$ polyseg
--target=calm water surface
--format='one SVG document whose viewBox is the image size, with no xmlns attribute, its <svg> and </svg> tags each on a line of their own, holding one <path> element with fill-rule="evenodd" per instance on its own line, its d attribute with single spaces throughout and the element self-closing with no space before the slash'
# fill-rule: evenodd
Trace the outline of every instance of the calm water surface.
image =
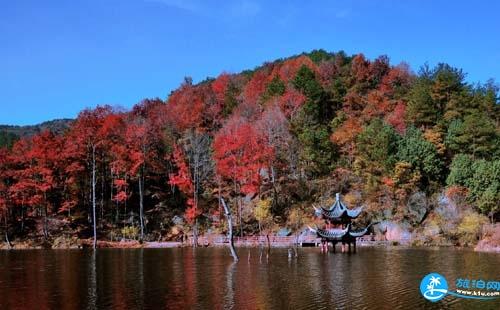
<svg viewBox="0 0 500 310">
<path fill-rule="evenodd" d="M 455 279 L 462 278 L 493 280 L 500 281 L 500 255 L 452 249 L 408 249 L 360 248 L 357 254 L 320 254 L 317 248 L 300 249 L 298 258 L 288 259 L 286 249 L 273 249 L 268 260 L 264 257 L 259 259 L 259 249 L 239 249 L 241 261 L 233 264 L 226 248 L 186 249 L 105 249 L 96 251 L 65 250 L 0 251 L 0 309 L 7 309 L 241 309 L 500 309 L 500 300 L 490 301 L 462 300 L 449 296 L 434 305 L 421 297 L 418 287 L 422 277 L 431 272 L 437 272 L 444 275 L 453 289 Z"/>
</svg>

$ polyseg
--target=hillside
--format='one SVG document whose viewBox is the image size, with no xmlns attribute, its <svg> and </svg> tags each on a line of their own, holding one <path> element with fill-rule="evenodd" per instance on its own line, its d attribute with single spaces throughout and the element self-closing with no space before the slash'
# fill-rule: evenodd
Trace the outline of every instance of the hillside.
<svg viewBox="0 0 500 310">
<path fill-rule="evenodd" d="M 5 146 L 11 147 L 13 143 L 22 137 L 29 137 L 42 132 L 43 131 L 48 130 L 58 134 L 62 133 L 69 128 L 73 120 L 69 119 L 55 119 L 57 120 L 48 121 L 35 125 L 20 126 L 4 125 L 0 125 L 0 147 Z"/>
<path fill-rule="evenodd" d="M 392 65 L 385 55 L 370 61 L 361 54 L 349 56 L 342 52 L 316 51 L 270 62 L 254 69 L 235 74 L 225 73 L 194 85 L 189 77 L 165 99 L 145 99 L 127 112 L 104 106 L 82 111 L 75 121 L 61 120 L 49 125 L 62 130 L 37 134 L 39 128 L 5 128 L 24 137 L 9 150 L 0 151 L 0 206 L 8 234 L 15 238 L 36 238 L 48 240 L 64 232 L 83 238 L 92 236 L 92 226 L 97 226 L 99 239 L 128 238 L 147 240 L 175 239 L 179 235 L 226 231 L 219 200 L 223 196 L 234 210 L 238 235 L 274 232 L 285 226 L 297 231 L 314 221 L 311 204 L 328 205 L 338 191 L 349 206 L 365 206 L 359 225 L 375 221 L 382 222 L 380 234 L 411 235 L 415 243 L 469 245 L 476 244 L 482 224 L 498 219 L 500 195 L 500 148 L 498 87 L 492 82 L 475 85 L 467 84 L 463 70 L 442 63 L 433 68 L 425 66 L 416 73 L 405 64 Z"/>
</svg>

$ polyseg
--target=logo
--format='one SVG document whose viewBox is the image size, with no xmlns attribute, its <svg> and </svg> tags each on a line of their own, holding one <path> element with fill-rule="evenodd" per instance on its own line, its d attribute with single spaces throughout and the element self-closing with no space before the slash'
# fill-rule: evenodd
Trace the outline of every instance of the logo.
<svg viewBox="0 0 500 310">
<path fill-rule="evenodd" d="M 425 276 L 422 280 L 420 286 L 420 291 L 424 298 L 432 302 L 436 302 L 440 300 L 445 297 L 448 292 L 448 285 L 446 279 L 441 275 L 437 273 L 432 273 Z"/>
<path fill-rule="evenodd" d="M 430 273 L 423 278 L 420 284 L 420 292 L 424 298 L 432 302 L 436 302 L 442 299 L 447 295 L 451 295 L 456 297 L 469 299 L 490 300 L 500 297 L 500 282 L 496 281 L 485 281 L 481 279 L 474 280 L 458 278 L 455 284 L 457 291 L 449 290 L 448 283 L 443 275 L 436 273 Z"/>
</svg>

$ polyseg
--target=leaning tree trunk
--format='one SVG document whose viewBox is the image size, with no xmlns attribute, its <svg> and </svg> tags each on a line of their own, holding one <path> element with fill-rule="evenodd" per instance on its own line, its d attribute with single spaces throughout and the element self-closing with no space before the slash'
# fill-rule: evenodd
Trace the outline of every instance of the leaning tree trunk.
<svg viewBox="0 0 500 310">
<path fill-rule="evenodd" d="M 225 213 L 228 223 L 228 236 L 230 244 L 230 250 L 234 261 L 238 261 L 238 256 L 235 249 L 234 245 L 233 236 L 233 227 L 231 211 L 229 207 L 226 204 L 223 198 L 221 198 L 221 202 L 224 208 Z"/>
<path fill-rule="evenodd" d="M 92 198 L 93 218 L 93 231 L 94 237 L 93 243 L 93 247 L 95 250 L 97 245 L 96 224 L 96 165 L 95 160 L 96 162 L 95 155 L 95 151 L 96 147 L 92 145 Z"/>
</svg>

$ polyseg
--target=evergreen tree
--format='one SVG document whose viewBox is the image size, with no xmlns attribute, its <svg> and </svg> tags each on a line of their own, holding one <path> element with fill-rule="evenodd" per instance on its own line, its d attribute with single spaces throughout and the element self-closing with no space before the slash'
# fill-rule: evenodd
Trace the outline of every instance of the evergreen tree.
<svg viewBox="0 0 500 310">
<path fill-rule="evenodd" d="M 306 165 L 308 171 L 314 174 L 323 174 L 328 172 L 331 164 L 335 155 L 334 146 L 329 139 L 330 135 L 328 124 L 331 118 L 332 112 L 332 108 L 327 95 L 320 84 L 316 79 L 314 72 L 308 66 L 302 65 L 292 82 L 295 88 L 305 95 L 307 99 L 297 118 L 293 120 L 292 127 L 303 147 L 301 151 L 301 159 Z"/>
<path fill-rule="evenodd" d="M 406 133 L 399 142 L 398 146 L 397 157 L 398 161 L 410 163 L 413 169 L 419 172 L 427 183 L 440 180 L 442 176 L 441 174 L 443 170 L 443 162 L 433 144 L 425 140 L 420 130 L 413 127 L 408 128 Z"/>
<path fill-rule="evenodd" d="M 447 64 L 441 63 L 434 68 L 432 73 L 433 79 L 433 84 L 431 90 L 431 97 L 433 100 L 438 111 L 444 111 L 450 101 L 454 95 L 460 94 L 463 89 L 464 85 L 463 79 L 464 81 L 465 75 L 461 69 L 454 68 Z"/>
<path fill-rule="evenodd" d="M 418 127 L 426 127 L 426 128 L 434 126 L 437 122 L 440 116 L 440 112 L 431 96 L 432 81 L 427 74 L 422 74 L 416 79 L 415 83 L 410 91 L 407 109 L 407 121 Z"/>
<path fill-rule="evenodd" d="M 371 121 L 369 125 L 364 128 L 363 132 L 358 135 L 356 147 L 360 159 L 372 174 L 380 174 L 388 172 L 392 170 L 395 162 L 395 158 L 399 137 L 392 126 L 383 123 L 382 119 L 376 118 Z"/>
<path fill-rule="evenodd" d="M 500 154 L 500 138 L 493 122 L 488 116 L 483 113 L 474 113 L 466 116 L 463 121 L 457 119 L 452 121 L 449 125 L 446 140 L 447 147 L 454 153 L 466 153 L 471 154 L 476 158 L 497 158 Z"/>
<path fill-rule="evenodd" d="M 470 192 L 470 198 L 476 202 L 478 207 L 486 214 L 492 214 L 496 212 L 500 209 L 500 160 L 490 161 L 480 160 L 475 162 L 473 166 L 474 173 L 471 179 L 469 180 L 468 185 Z"/>
<path fill-rule="evenodd" d="M 454 157 L 452 162 L 450 166 L 450 172 L 447 178 L 446 182 L 448 186 L 454 185 L 467 186 L 474 173 L 473 166 L 474 161 L 470 156 L 463 154 L 459 154 Z"/>
</svg>

